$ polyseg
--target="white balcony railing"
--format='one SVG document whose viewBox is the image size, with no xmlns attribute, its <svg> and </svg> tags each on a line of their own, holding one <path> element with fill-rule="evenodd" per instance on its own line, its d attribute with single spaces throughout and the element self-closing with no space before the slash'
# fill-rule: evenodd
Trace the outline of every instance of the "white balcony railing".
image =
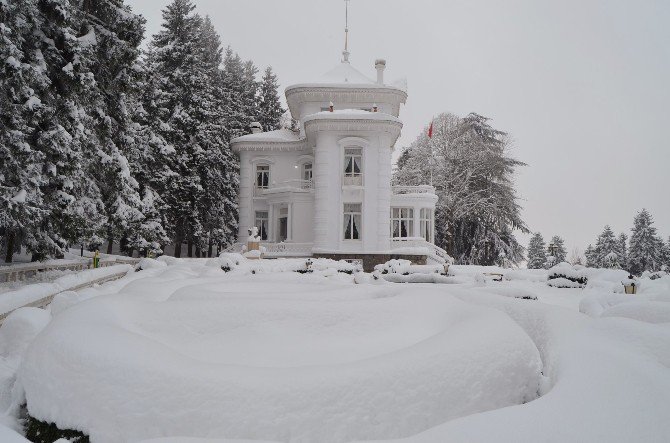
<svg viewBox="0 0 670 443">
<path fill-rule="evenodd" d="M 260 246 L 264 248 L 264 256 L 269 258 L 280 257 L 294 257 L 311 256 L 312 250 L 312 243 L 297 243 L 285 242 L 275 243 L 261 242 Z M 229 252 L 242 253 L 246 245 L 238 242 L 238 243 L 232 245 L 222 252 Z"/>
<path fill-rule="evenodd" d="M 393 194 L 397 195 L 404 194 L 435 194 L 435 188 L 430 185 L 420 185 L 418 186 L 393 186 L 392 189 Z"/>
<path fill-rule="evenodd" d="M 272 182 L 271 186 L 265 188 L 254 186 L 254 196 L 257 197 L 262 196 L 268 193 L 276 192 L 281 190 L 284 191 L 311 191 L 314 187 L 313 180 L 305 180 L 296 179 L 292 180 L 288 180 L 279 182 Z"/>
</svg>

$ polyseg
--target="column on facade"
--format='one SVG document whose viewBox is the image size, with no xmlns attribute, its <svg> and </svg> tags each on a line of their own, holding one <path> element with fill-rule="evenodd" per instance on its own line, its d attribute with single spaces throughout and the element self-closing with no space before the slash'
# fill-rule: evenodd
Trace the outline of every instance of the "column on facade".
<svg viewBox="0 0 670 443">
<path fill-rule="evenodd" d="M 389 146 L 382 137 L 380 137 L 378 149 L 378 181 L 377 228 L 377 250 L 385 250 L 391 247 L 390 226 L 390 219 L 391 197 L 392 193 L 391 182 L 392 167 L 391 158 L 392 152 Z"/>
<path fill-rule="evenodd" d="M 252 227 L 254 222 L 253 203 L 253 183 L 252 166 L 250 162 L 250 153 L 247 151 L 240 151 L 240 175 L 239 202 L 239 211 L 238 238 L 240 242 L 248 237 L 248 229 Z"/>
<path fill-rule="evenodd" d="M 293 208 L 294 204 L 290 202 L 286 205 L 288 205 L 287 224 L 287 241 L 293 241 L 293 213 L 294 215 Z"/>
<path fill-rule="evenodd" d="M 330 212 L 331 207 L 337 205 L 337 202 L 332 201 L 330 194 L 332 192 L 331 188 L 330 179 L 331 169 L 334 169 L 335 165 L 331 164 L 331 160 L 329 154 L 334 150 L 329 148 L 323 137 L 319 135 L 314 151 L 313 177 L 314 195 L 314 220 L 313 224 L 314 234 L 314 240 L 313 247 L 316 249 L 328 249 L 333 247 L 329 244 L 328 231 Z"/>
<path fill-rule="evenodd" d="M 275 205 L 269 203 L 268 208 L 268 242 L 276 242 L 276 232 L 275 211 L 274 209 Z"/>
<path fill-rule="evenodd" d="M 413 207 L 413 220 L 414 230 L 411 236 L 416 238 L 417 237 L 422 237 L 421 232 L 421 217 L 420 215 L 422 206 L 421 204 L 417 204 L 415 203 Z"/>
</svg>

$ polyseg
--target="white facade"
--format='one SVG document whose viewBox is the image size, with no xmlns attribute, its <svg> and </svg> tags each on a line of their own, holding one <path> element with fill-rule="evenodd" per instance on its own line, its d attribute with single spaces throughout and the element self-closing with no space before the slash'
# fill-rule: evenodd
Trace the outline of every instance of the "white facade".
<svg viewBox="0 0 670 443">
<path fill-rule="evenodd" d="M 407 248 L 425 247 L 434 260 L 441 261 L 443 251 L 433 246 L 434 232 L 434 210 L 437 198 L 431 186 L 407 187 L 391 187 L 392 154 L 401 130 L 400 107 L 407 99 L 407 93 L 401 88 L 385 84 L 383 78 L 385 61 L 377 60 L 377 81 L 368 79 L 345 60 L 324 76 L 321 82 L 293 85 L 285 90 L 290 112 L 299 123 L 299 131 L 282 130 L 267 132 L 255 127 L 254 133 L 234 139 L 231 144 L 240 157 L 239 238 L 246 238 L 249 227 L 257 226 L 269 255 L 309 255 L 313 253 L 358 254 L 413 252 Z"/>
</svg>

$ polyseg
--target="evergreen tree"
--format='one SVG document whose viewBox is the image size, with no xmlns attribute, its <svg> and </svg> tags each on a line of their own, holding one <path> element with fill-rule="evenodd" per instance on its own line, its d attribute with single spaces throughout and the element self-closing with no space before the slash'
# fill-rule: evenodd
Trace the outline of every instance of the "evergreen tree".
<svg viewBox="0 0 670 443">
<path fill-rule="evenodd" d="M 528 248 L 527 253 L 528 258 L 527 263 L 527 269 L 540 269 L 544 268 L 546 261 L 547 263 L 546 247 L 545 243 L 541 234 L 538 232 L 532 235 Z"/>
<path fill-rule="evenodd" d="M 278 90 L 279 87 L 277 77 L 273 72 L 270 66 L 266 70 L 260 85 L 258 105 L 259 121 L 265 131 L 271 131 L 280 129 L 282 116 L 285 111 L 281 105 Z"/>
<path fill-rule="evenodd" d="M 248 89 L 247 79 L 245 77 L 245 69 L 241 58 L 228 47 L 225 52 L 222 79 L 222 86 L 226 94 L 225 99 L 226 126 L 229 132 L 229 140 L 236 137 L 246 134 L 250 132 L 249 125 L 253 121 L 247 112 L 252 108 L 247 100 L 250 96 Z"/>
<path fill-rule="evenodd" d="M 595 249 L 594 248 L 595 259 L 599 267 L 612 268 L 620 268 L 619 257 L 620 244 L 609 225 L 606 225 L 602 233 L 597 238 Z"/>
<path fill-rule="evenodd" d="M 48 86 L 48 79 L 43 70 L 43 61 L 39 54 L 39 44 L 36 1 L 30 0 L 23 2 L 0 3 L 0 59 L 3 63 L 0 70 L 0 239 L 5 261 L 11 262 L 13 254 L 25 245 L 30 249 L 39 243 L 40 227 L 49 213 L 44 204 L 41 188 L 44 184 L 42 169 L 44 156 L 32 143 L 32 136 L 41 117 L 47 110 L 37 94 Z"/>
<path fill-rule="evenodd" d="M 588 267 L 595 268 L 599 268 L 600 266 L 596 252 L 594 247 L 590 244 L 589 244 L 584 254 L 586 258 L 586 266 Z"/>
<path fill-rule="evenodd" d="M 260 85 L 257 79 L 258 69 L 252 61 L 249 60 L 243 63 L 243 83 L 244 87 L 242 96 L 243 98 L 243 113 L 247 116 L 250 121 L 256 121 L 260 118 L 258 95 Z"/>
<path fill-rule="evenodd" d="M 628 238 L 625 233 L 621 233 L 617 239 L 617 250 L 616 250 L 618 257 L 619 264 L 622 269 L 628 269 L 628 250 L 627 246 Z"/>
<path fill-rule="evenodd" d="M 39 20 L 37 32 L 40 36 L 39 56 L 43 71 L 50 81 L 47 87 L 38 93 L 44 107 L 32 138 L 32 145 L 43 154 L 43 183 L 41 187 L 49 217 L 43 221 L 38 232 L 43 234 L 33 249 L 33 259 L 42 259 L 48 256 L 60 256 L 70 244 L 88 241 L 97 236 L 106 219 L 97 182 L 88 173 L 97 146 L 91 132 L 93 117 L 89 112 L 94 109 L 96 82 L 92 71 L 95 62 L 94 49 L 89 29 L 82 26 L 78 4 L 67 0 L 54 0 L 47 2 L 41 1 L 37 2 Z"/>
<path fill-rule="evenodd" d="M 159 169 L 161 176 L 155 182 L 163 188 L 156 188 L 164 200 L 165 219 L 170 227 L 175 246 L 175 256 L 180 257 L 183 242 L 188 241 L 191 256 L 193 241 L 202 238 L 203 231 L 199 210 L 203 193 L 200 171 L 205 158 L 204 151 L 199 144 L 199 118 L 202 112 L 200 100 L 203 95 L 198 93 L 204 89 L 209 81 L 202 60 L 200 33 L 202 18 L 193 13 L 194 7 L 190 0 L 174 0 L 163 12 L 162 30 L 154 36 L 149 49 L 148 68 L 155 77 L 152 81 L 152 94 L 148 99 L 148 112 L 152 120 L 151 124 L 166 143 Z"/>
<path fill-rule="evenodd" d="M 548 252 L 553 258 L 551 261 L 553 265 L 563 262 L 567 261 L 567 252 L 565 248 L 564 241 L 561 237 L 556 235 L 557 236 L 553 236 L 548 247 Z M 550 246 L 553 245 L 553 248 Z"/>
<path fill-rule="evenodd" d="M 130 9 L 119 0 L 91 0 L 81 4 L 82 19 L 80 28 L 87 33 L 81 39 L 94 48 L 92 70 L 95 78 L 95 88 L 88 92 L 93 95 L 89 112 L 93 117 L 93 136 L 96 142 L 95 158 L 91 162 L 91 174 L 97 181 L 108 218 L 104 228 L 108 245 L 107 252 L 111 254 L 113 241 L 120 240 L 126 251 L 131 253 L 134 248 L 142 250 L 144 246 L 165 241 L 165 234 L 156 220 L 147 221 L 152 229 L 142 226 L 145 221 L 144 213 L 154 213 L 156 209 L 145 206 L 154 199 L 142 199 L 140 186 L 133 173 L 141 172 L 130 166 L 129 159 L 136 159 L 140 157 L 134 150 L 141 149 L 139 143 L 144 142 L 135 138 L 138 131 L 137 124 L 129 110 L 130 95 L 137 92 L 133 86 L 140 79 L 136 69 L 143 32 L 144 18 L 131 13 Z M 141 237 L 140 232 L 150 237 Z"/>
<path fill-rule="evenodd" d="M 207 249 L 207 255 L 212 256 L 214 245 L 228 245 L 234 242 L 237 229 L 237 187 L 239 183 L 239 167 L 228 141 L 229 135 L 226 125 L 225 99 L 226 95 L 221 78 L 222 74 L 220 67 L 222 60 L 222 52 L 219 37 L 207 16 L 203 23 L 201 34 L 202 61 L 208 81 L 200 92 L 201 113 L 198 134 L 199 144 L 202 148 L 204 160 L 199 171 L 203 190 L 199 212 L 203 224 L 204 234 L 198 241 L 199 250 Z"/>
<path fill-rule="evenodd" d="M 644 208 L 635 218 L 630 239 L 629 256 L 629 268 L 632 273 L 638 275 L 645 271 L 655 271 L 660 269 L 662 265 L 662 240 L 657 236 L 656 229 L 653 225 L 653 219 L 650 213 Z"/>
</svg>

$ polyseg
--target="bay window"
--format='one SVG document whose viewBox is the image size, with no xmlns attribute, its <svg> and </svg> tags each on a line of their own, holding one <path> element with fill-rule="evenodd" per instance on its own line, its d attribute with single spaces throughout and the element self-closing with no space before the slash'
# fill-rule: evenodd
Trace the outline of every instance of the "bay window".
<svg viewBox="0 0 670 443">
<path fill-rule="evenodd" d="M 391 234 L 392 238 L 405 238 L 413 236 L 414 226 L 414 213 L 412 208 L 391 208 Z"/>
</svg>

